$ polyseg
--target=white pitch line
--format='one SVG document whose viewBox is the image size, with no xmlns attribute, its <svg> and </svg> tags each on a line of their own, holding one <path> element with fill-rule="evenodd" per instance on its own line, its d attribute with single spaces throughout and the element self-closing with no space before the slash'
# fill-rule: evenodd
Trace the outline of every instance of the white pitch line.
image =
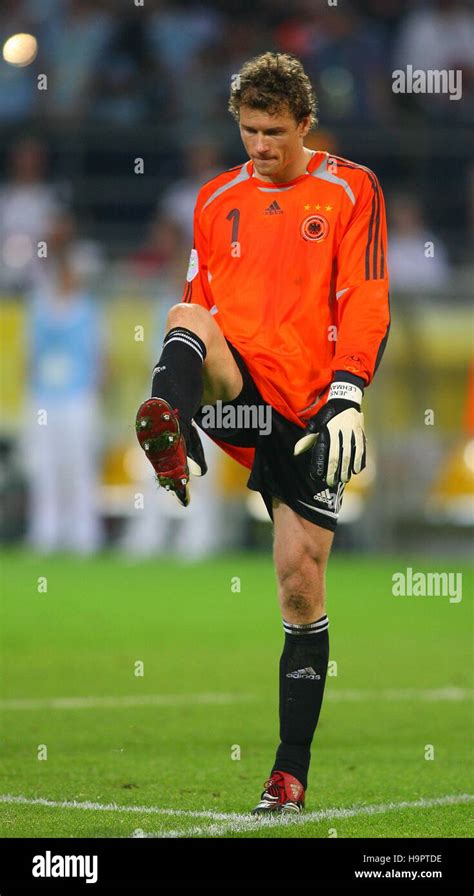
<svg viewBox="0 0 474 896">
<path fill-rule="evenodd" d="M 158 832 L 147 834 L 143 832 L 139 836 L 154 838 L 163 838 L 220 837 L 228 833 L 235 834 L 253 832 L 263 829 L 292 825 L 303 826 L 310 822 L 317 822 L 381 814 L 389 812 L 417 808 L 422 809 L 467 803 L 474 801 L 474 795 L 468 794 L 460 794 L 428 799 L 423 798 L 418 800 L 412 801 L 391 802 L 386 804 L 354 806 L 349 808 L 334 808 L 317 811 L 295 816 L 261 817 L 257 818 L 253 817 L 240 816 L 238 821 L 228 820 L 223 823 L 214 823 L 207 826 L 195 826 L 171 831 L 162 829 Z"/>
<path fill-rule="evenodd" d="M 252 695 L 225 693 L 197 693 L 195 694 L 182 694 L 170 695 L 166 694 L 125 696 L 100 696 L 9 699 L 0 700 L 0 710 L 41 710 L 45 709 L 66 710 L 103 708 L 117 708 L 150 706 L 169 707 L 188 705 L 226 705 L 243 702 L 250 702 L 256 698 Z"/>
<path fill-rule="evenodd" d="M 257 700 L 257 695 L 224 693 L 170 694 L 123 696 L 98 696 L 35 698 L 14 698 L 0 700 L 0 710 L 42 710 L 46 709 L 65 710 L 102 708 L 106 709 L 154 706 L 161 707 L 170 707 L 186 705 L 228 705 L 241 702 L 252 702 Z M 373 701 L 392 702 L 409 700 L 434 702 L 441 701 L 450 701 L 457 702 L 471 700 L 474 694 L 472 689 L 449 687 L 434 689 L 383 689 L 379 690 L 359 689 L 339 689 L 329 687 L 324 698 L 329 702 L 354 702 Z"/>
<path fill-rule="evenodd" d="M 153 806 L 132 806 L 113 803 L 103 804 L 91 801 L 81 801 L 71 800 L 58 801 L 45 798 L 30 798 L 22 795 L 0 794 L 0 803 L 15 805 L 42 806 L 50 808 L 76 809 L 90 811 L 149 814 L 168 816 L 182 816 L 192 818 L 204 818 L 216 821 L 230 820 L 237 821 L 245 817 L 238 813 L 224 813 L 207 810 L 192 810 L 165 808 Z"/>
<path fill-rule="evenodd" d="M 206 836 L 217 837 L 230 833 L 242 833 L 294 824 L 301 825 L 333 819 L 375 815 L 393 811 L 416 808 L 422 809 L 441 806 L 469 803 L 474 800 L 474 795 L 469 794 L 449 795 L 430 799 L 425 797 L 414 801 L 391 802 L 383 804 L 354 806 L 347 808 L 336 807 L 303 814 L 299 816 L 262 818 L 240 813 L 221 813 L 208 810 L 186 810 L 170 809 L 153 806 L 130 806 L 113 803 L 101 804 L 90 801 L 57 801 L 44 798 L 30 798 L 20 795 L 0 794 L 0 803 L 14 805 L 43 806 L 49 808 L 54 808 L 121 813 L 149 814 L 153 815 L 208 819 L 214 823 L 207 826 L 196 826 L 174 830 L 161 830 L 149 834 L 138 830 L 131 836 L 159 838 L 180 838 Z"/>
</svg>

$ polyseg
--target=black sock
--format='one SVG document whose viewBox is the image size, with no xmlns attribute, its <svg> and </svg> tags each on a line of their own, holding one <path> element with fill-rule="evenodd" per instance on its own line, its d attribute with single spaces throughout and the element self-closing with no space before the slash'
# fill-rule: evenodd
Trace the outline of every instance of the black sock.
<svg viewBox="0 0 474 896">
<path fill-rule="evenodd" d="M 178 409 L 180 424 L 184 435 L 187 440 L 192 419 L 202 403 L 203 383 L 202 367 L 206 356 L 206 346 L 200 337 L 185 327 L 174 327 L 166 334 L 160 358 L 153 372 L 152 385 L 152 397 L 159 397 L 164 399 L 174 408 Z"/>
<path fill-rule="evenodd" d="M 307 778 L 311 754 L 310 749 L 320 712 L 322 703 L 329 656 L 328 618 L 325 614 L 315 622 L 305 625 L 294 625 L 284 621 L 285 637 L 284 647 L 280 662 L 280 742 L 272 772 L 277 770 L 289 773 L 298 779 L 306 790 Z"/>
</svg>

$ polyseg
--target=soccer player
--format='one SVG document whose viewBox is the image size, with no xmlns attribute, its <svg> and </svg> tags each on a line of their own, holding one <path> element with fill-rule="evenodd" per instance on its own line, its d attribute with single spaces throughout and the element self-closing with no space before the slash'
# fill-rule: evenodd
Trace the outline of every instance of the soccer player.
<svg viewBox="0 0 474 896">
<path fill-rule="evenodd" d="M 300 812 L 304 806 L 311 745 L 320 713 L 329 657 L 328 619 L 325 608 L 325 572 L 346 482 L 365 466 L 365 435 L 361 401 L 381 358 L 388 335 L 389 315 L 384 199 L 376 176 L 365 166 L 304 146 L 304 139 L 316 121 L 316 96 L 300 62 L 289 55 L 268 52 L 244 64 L 232 87 L 229 106 L 250 160 L 213 178 L 200 189 L 194 216 L 194 241 L 182 303 L 170 308 L 162 353 L 153 372 L 152 397 L 138 409 L 137 435 L 162 485 L 174 492 L 185 507 L 189 500 L 189 474 L 207 471 L 196 422 L 230 455 L 251 471 L 247 487 L 260 492 L 274 525 L 274 559 L 284 631 L 284 646 L 279 669 L 280 742 L 268 781 L 254 812 Z M 271 413 L 271 427 L 261 427 L 262 416 L 251 410 Z M 225 421 L 208 409 L 225 412 Z"/>
</svg>

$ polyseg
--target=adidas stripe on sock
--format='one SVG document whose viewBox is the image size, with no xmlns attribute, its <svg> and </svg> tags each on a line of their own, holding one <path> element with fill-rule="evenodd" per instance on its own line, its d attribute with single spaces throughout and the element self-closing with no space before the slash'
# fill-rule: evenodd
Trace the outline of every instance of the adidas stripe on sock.
<svg viewBox="0 0 474 896">
<path fill-rule="evenodd" d="M 327 615 L 325 615 L 318 620 L 312 623 L 304 624 L 297 624 L 289 623 L 283 620 L 283 625 L 285 633 L 294 635 L 313 634 L 326 630 L 329 626 L 329 621 Z"/>
</svg>

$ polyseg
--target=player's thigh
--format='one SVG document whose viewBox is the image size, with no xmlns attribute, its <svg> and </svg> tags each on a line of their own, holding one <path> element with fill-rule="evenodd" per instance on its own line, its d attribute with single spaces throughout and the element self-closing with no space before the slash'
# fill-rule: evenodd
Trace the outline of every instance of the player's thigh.
<svg viewBox="0 0 474 896">
<path fill-rule="evenodd" d="M 191 330 L 201 338 L 206 347 L 206 356 L 203 368 L 203 404 L 213 404 L 218 400 L 231 401 L 238 396 L 242 389 L 243 383 L 242 375 L 232 354 L 223 333 L 208 310 L 199 305 L 192 303 L 179 303 L 171 308 L 167 320 L 168 329 L 177 326 L 182 326 Z"/>
<path fill-rule="evenodd" d="M 242 375 L 232 354 L 223 333 L 211 318 L 214 328 L 213 338 L 208 345 L 207 353 L 203 369 L 203 397 L 202 404 L 215 404 L 216 400 L 232 401 L 239 395 L 243 387 L 243 380 Z"/>
<path fill-rule="evenodd" d="M 273 548 L 275 569 L 279 588 L 279 597 L 282 604 L 289 601 L 297 602 L 299 597 L 301 603 L 306 605 L 307 611 L 323 610 L 325 597 L 325 572 L 335 533 L 300 516 L 283 502 L 273 499 L 274 533 L 274 544 Z"/>
</svg>

